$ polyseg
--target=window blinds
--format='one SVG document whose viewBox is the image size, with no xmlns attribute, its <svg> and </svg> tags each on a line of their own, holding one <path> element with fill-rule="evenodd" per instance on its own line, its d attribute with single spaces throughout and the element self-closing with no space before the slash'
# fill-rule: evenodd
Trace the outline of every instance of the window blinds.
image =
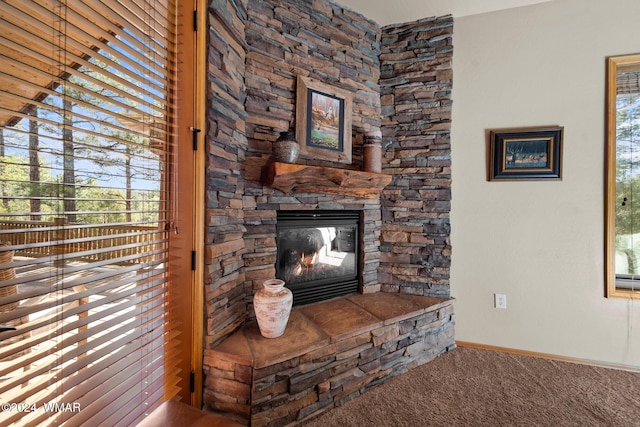
<svg viewBox="0 0 640 427">
<path fill-rule="evenodd" d="M 67 425 L 133 425 L 176 390 L 176 333 L 166 309 L 169 287 L 167 270 L 172 178 L 167 173 L 172 156 L 176 62 L 176 5 L 170 0 L 0 0 L 0 324 L 5 330 L 0 333 L 0 425 L 29 425 L 63 423 Z"/>
</svg>

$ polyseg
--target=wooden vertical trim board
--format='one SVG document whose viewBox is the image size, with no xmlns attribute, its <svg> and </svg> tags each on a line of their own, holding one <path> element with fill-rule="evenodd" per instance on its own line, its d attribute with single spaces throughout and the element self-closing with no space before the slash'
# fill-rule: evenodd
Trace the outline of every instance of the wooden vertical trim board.
<svg viewBox="0 0 640 427">
<path fill-rule="evenodd" d="M 201 129 L 200 136 L 201 140 L 200 148 L 194 152 L 193 168 L 194 182 L 193 194 L 194 216 L 193 237 L 194 249 L 197 253 L 193 280 L 192 317 L 193 331 L 191 359 L 192 370 L 195 374 L 194 392 L 191 397 L 191 404 L 198 408 L 202 407 L 203 380 L 204 304 L 204 272 L 205 200 L 205 146 L 207 125 L 206 120 L 206 57 L 208 2 L 204 0 L 195 0 L 198 20 L 197 27 L 199 29 L 195 35 L 195 61 L 194 65 L 195 97 L 195 123 L 197 128 Z"/>
</svg>

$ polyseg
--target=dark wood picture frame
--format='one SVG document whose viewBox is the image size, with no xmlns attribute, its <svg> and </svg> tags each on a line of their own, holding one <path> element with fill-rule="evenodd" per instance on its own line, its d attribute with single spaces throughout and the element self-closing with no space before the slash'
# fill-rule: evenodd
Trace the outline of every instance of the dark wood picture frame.
<svg viewBox="0 0 640 427">
<path fill-rule="evenodd" d="M 298 76 L 297 83 L 296 126 L 296 138 L 300 146 L 300 156 L 311 159 L 318 159 L 350 164 L 352 160 L 352 93 L 315 80 L 308 77 Z"/>
<path fill-rule="evenodd" d="M 489 135 L 489 168 L 488 181 L 513 180 L 562 180 L 562 158 L 563 126 L 548 126 L 546 127 L 518 128 L 490 130 Z"/>
</svg>

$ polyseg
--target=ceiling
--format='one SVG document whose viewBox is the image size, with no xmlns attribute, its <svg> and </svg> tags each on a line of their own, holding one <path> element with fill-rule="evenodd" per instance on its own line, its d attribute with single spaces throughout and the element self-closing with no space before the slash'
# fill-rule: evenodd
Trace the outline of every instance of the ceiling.
<svg viewBox="0 0 640 427">
<path fill-rule="evenodd" d="M 397 23 L 409 22 L 422 18 L 452 14 L 455 17 L 459 17 L 524 6 L 537 3 L 549 2 L 553 0 L 392 0 L 334 0 L 339 4 L 352 10 L 358 12 L 382 26 Z"/>
</svg>

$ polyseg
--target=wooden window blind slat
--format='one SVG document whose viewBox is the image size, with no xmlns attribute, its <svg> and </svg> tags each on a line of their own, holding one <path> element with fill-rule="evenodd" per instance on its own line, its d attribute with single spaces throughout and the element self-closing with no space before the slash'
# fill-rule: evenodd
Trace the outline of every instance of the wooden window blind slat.
<svg viewBox="0 0 640 427">
<path fill-rule="evenodd" d="M 129 123 L 144 124 L 144 120 L 136 119 L 136 114 L 141 114 L 132 109 L 130 105 L 113 98 L 100 93 L 86 90 L 81 85 L 75 84 L 69 84 L 67 85 L 81 95 L 89 95 L 98 100 L 108 102 L 110 106 L 115 106 L 127 111 L 123 113 L 114 112 L 107 108 L 98 106 L 81 101 L 80 98 L 73 98 L 76 105 L 96 111 L 111 116 L 120 123 Z M 57 93 L 53 90 L 40 87 L 31 81 L 35 80 L 34 76 L 39 79 L 47 79 L 46 74 L 34 69 L 30 69 L 27 73 L 33 80 L 29 81 L 0 72 L 2 76 L 2 82 L 6 82 L 12 85 L 11 88 L 25 88 L 33 90 L 37 90 L 41 93 L 57 97 Z M 164 112 L 156 109 L 155 113 L 147 112 L 147 117 L 151 117 L 159 123 L 160 123 L 171 117 Z M 5 91 L 6 101 L 24 102 L 24 97 L 19 94 L 15 94 Z M 18 68 L 20 64 L 9 58 L 0 58 L 0 65 L 4 65 L 9 64 Z M 161 134 L 167 132 L 163 129 L 157 127 L 153 129 Z M 96 79 L 90 78 L 86 80 L 96 83 L 103 83 Z M 116 128 L 130 130 L 123 126 L 112 126 Z M 122 91 L 118 89 L 112 89 L 117 93 Z M 48 107 L 47 104 L 40 104 L 41 107 Z M 23 72 L 28 70 L 22 69 Z"/>
<path fill-rule="evenodd" d="M 73 293 L 60 296 L 58 291 L 44 296 L 61 301 L 58 305 L 49 303 L 36 306 L 24 312 L 35 315 L 32 319 L 26 320 L 19 332 L 11 332 L 7 333 L 8 338 L 29 332 L 35 331 L 47 325 L 58 316 L 62 314 L 72 316 L 113 303 L 117 300 L 127 297 L 134 292 L 139 293 L 143 289 L 151 285 L 162 285 L 164 281 L 164 276 L 154 276 L 138 282 L 137 287 L 131 287 L 130 282 L 122 281 L 104 285 L 99 289 L 89 289 L 79 292 L 76 286 L 72 289 Z M 17 352 L 24 349 L 26 343 L 37 339 L 37 335 L 8 345 L 0 350 L 0 355 L 7 356 L 13 351 Z M 49 328 L 46 337 L 54 337 L 56 328 L 68 329 L 75 323 L 64 324 L 64 328 L 60 325 Z M 112 294 L 102 295 L 97 293 L 98 290 L 106 290 Z M 80 302 L 80 306 L 63 306 L 75 302 Z M 60 310 L 52 313 L 48 311 L 54 307 L 59 307 Z M 103 308 L 101 315 L 109 314 L 109 311 Z M 12 318 L 4 318 L 5 323 Z M 133 298 L 134 302 L 141 302 Z M 90 301 L 93 296 L 94 300 Z"/>
<path fill-rule="evenodd" d="M 130 272 L 140 270 L 141 266 L 137 263 L 127 262 L 141 258 L 138 252 L 128 256 L 115 259 L 94 260 L 89 263 L 83 263 L 62 269 L 51 269 L 51 262 L 44 259 L 39 260 L 40 267 L 36 270 L 31 269 L 13 279 L 2 281 L 0 288 L 17 285 L 24 283 L 29 290 L 25 290 L 18 296 L 8 294 L 0 299 L 0 305 L 8 304 L 19 301 L 21 296 L 28 298 L 37 297 L 48 293 L 47 289 L 64 290 L 65 288 L 82 285 L 108 277 L 112 279 Z M 156 266 L 166 261 L 166 259 L 153 259 L 155 260 L 144 267 L 148 268 Z M 28 260 L 22 263 L 16 262 L 8 264 L 14 266 L 24 265 L 35 266 L 36 262 L 30 265 Z M 116 270 L 103 270 L 113 265 L 115 260 L 125 265 L 118 265 Z M 91 275 L 85 274 L 76 279 L 74 275 L 78 272 L 84 272 L 91 271 Z M 46 281 L 56 279 L 60 283 L 51 283 Z"/>
<path fill-rule="evenodd" d="M 130 323 L 121 323 L 132 314 L 126 313 L 104 322 L 107 326 L 96 329 L 90 346 L 75 346 L 76 342 L 73 337 L 67 337 L 55 343 L 56 348 L 67 344 L 66 350 L 61 351 L 59 356 L 48 362 L 43 362 L 36 367 L 32 367 L 25 371 L 25 375 L 21 378 L 15 378 L 3 381 L 0 385 L 0 391 L 6 399 L 22 399 L 28 396 L 35 391 L 20 380 L 39 378 L 35 383 L 37 388 L 47 384 L 50 377 L 56 377 L 55 368 L 61 366 L 61 362 L 85 353 L 92 348 L 97 349 L 93 355 L 98 358 L 106 356 L 123 346 L 128 342 L 141 335 L 142 326 L 148 324 L 142 321 L 142 315 L 134 316 Z M 163 325 L 162 306 L 154 308 L 156 317 L 150 325 L 156 328 Z M 119 326 L 109 329 L 109 327 L 115 325 L 120 322 Z M 113 343 L 118 343 L 118 347 L 113 348 Z M 154 313 L 149 311 L 144 314 Z"/>
<path fill-rule="evenodd" d="M 89 420 L 89 424 L 98 426 L 102 425 L 106 426 L 117 425 L 114 421 L 122 417 L 121 411 L 130 403 L 138 403 L 136 398 L 140 395 L 158 389 L 160 385 L 157 381 L 161 382 L 165 367 L 161 364 L 158 369 L 151 371 L 145 372 L 145 379 L 150 382 L 148 388 L 136 388 L 133 386 L 142 382 L 140 378 L 130 377 L 119 383 L 111 390 L 110 395 L 106 395 L 100 396 L 95 403 L 101 407 L 101 411 L 94 414 Z M 138 415 L 146 409 L 137 404 L 127 412 Z M 154 365 L 149 365 L 150 369 Z M 142 375 L 138 372 L 138 377 Z M 128 413 L 124 410 L 123 413 Z"/>
<path fill-rule="evenodd" d="M 99 132 L 71 125 L 64 126 L 64 128 L 92 135 L 98 137 L 104 137 L 106 132 L 110 131 L 113 132 L 119 131 L 128 133 L 128 129 L 117 121 L 118 117 L 126 123 L 133 123 L 136 121 L 125 115 L 114 115 L 115 123 L 103 122 L 105 129 L 103 132 Z M 35 102 L 21 96 L 5 92 L 0 92 L 0 102 L 24 104 L 30 103 L 38 107 L 42 110 L 51 111 L 56 110 L 47 104 L 39 102 Z M 85 114 L 75 113 L 68 113 L 68 116 L 82 122 L 90 121 L 92 117 Z M 109 135 L 109 140 L 116 140 L 123 143 L 140 148 L 140 144 L 120 138 L 116 136 Z M 86 108 L 98 114 L 102 108 L 93 107 L 88 104 L 78 103 L 73 104 L 79 108 Z M 46 123 L 53 126 L 62 126 L 57 121 L 39 118 L 37 121 Z M 154 119 L 154 126 L 161 126 L 163 121 Z M 31 120 L 32 117 L 25 115 L 20 115 L 24 118 Z M 154 128 L 158 129 L 158 133 L 167 133 L 159 128 Z M 152 138 L 158 140 L 157 136 Z M 153 117 L 147 114 L 146 117 Z M 140 132 L 131 132 L 136 133 L 140 134 Z"/>
<path fill-rule="evenodd" d="M 28 398 L 39 405 L 53 400 L 58 392 L 55 382 L 59 382 L 61 379 L 73 376 L 77 369 L 77 363 L 67 365 L 57 372 L 48 373 L 48 378 L 44 378 L 24 388 L 21 388 L 14 399 Z M 126 350 L 128 346 L 123 340 L 118 340 L 110 343 L 97 355 L 89 355 L 86 360 L 97 360 L 107 352 L 117 350 L 120 357 L 124 355 L 119 353 Z M 158 319 L 148 324 L 157 334 L 161 334 L 161 328 L 162 320 Z M 102 394 L 111 387 L 107 387 L 109 384 L 105 382 L 100 383 L 92 382 L 94 389 L 97 383 L 101 385 L 95 392 Z M 143 349 L 142 352 L 134 353 L 138 362 L 143 359 L 141 356 L 151 353 Z M 97 365 L 92 365 L 87 368 L 93 374 L 99 372 Z M 78 399 L 78 403 L 85 403 L 85 408 L 91 400 L 83 399 Z M 142 335 L 138 332 L 133 335 L 133 343 Z M 90 414 L 90 410 L 87 409 L 82 412 L 85 416 Z M 0 421 L 4 422 L 4 414 L 0 413 Z M 52 387 L 52 380 L 55 380 Z M 119 383 L 115 383 L 116 388 Z"/>
<path fill-rule="evenodd" d="M 116 80 L 120 85 L 151 97 L 157 102 L 162 102 L 163 98 L 159 97 L 154 93 L 167 94 L 166 89 L 162 86 L 162 81 L 168 81 L 174 69 L 162 67 L 152 81 L 147 79 L 144 83 L 147 88 L 152 88 L 153 92 L 134 83 L 140 79 L 135 76 L 140 76 L 145 71 L 139 64 L 145 61 L 144 57 L 135 58 L 135 68 L 128 68 L 122 63 L 113 61 L 112 51 L 109 56 L 97 54 L 94 47 L 86 46 L 76 41 L 68 42 L 76 48 L 78 55 L 69 50 L 65 55 L 66 62 L 61 62 L 55 55 L 58 49 L 51 43 L 32 34 L 28 28 L 22 28 L 0 21 L 0 28 L 4 37 L 0 38 L 0 43 L 10 50 L 7 56 L 14 57 L 32 68 L 39 68 L 53 76 L 60 76 L 63 72 L 90 80 L 90 75 L 77 72 L 71 64 L 80 64 L 93 73 L 100 74 L 105 69 L 111 68 L 122 74 L 111 74 L 110 77 Z M 105 66 L 100 67 L 84 58 L 95 57 Z M 5 37 L 9 34 L 17 34 L 13 40 Z M 135 82 L 130 82 L 126 77 L 131 78 Z M 141 99 L 139 94 L 135 99 Z"/>
<path fill-rule="evenodd" d="M 152 71 L 158 75 L 163 75 L 162 70 L 166 68 L 166 52 L 160 52 L 151 59 L 145 52 L 153 45 L 157 46 L 156 40 L 152 38 L 145 38 L 149 42 L 143 43 L 133 37 L 129 37 L 126 31 L 119 31 L 116 38 L 112 32 L 105 31 L 94 25 L 84 17 L 77 13 L 70 7 L 64 8 L 64 17 L 58 17 L 55 13 L 32 2 L 19 2 L 12 14 L 14 16 L 23 16 L 24 19 L 20 21 L 29 29 L 29 20 L 38 19 L 44 27 L 56 28 L 56 23 L 64 19 L 64 31 L 68 39 L 73 40 L 73 46 L 79 50 L 84 50 L 78 46 L 88 47 L 95 52 L 99 48 L 106 53 L 129 61 L 133 70 L 137 70 L 142 74 Z M 51 37 L 51 33 L 41 32 L 44 37 Z M 146 64 L 144 68 L 130 59 Z M 50 43 L 56 44 L 55 34 Z M 130 46 L 135 46 L 139 49 L 134 49 Z M 51 6 L 56 2 L 50 2 Z M 72 5 L 79 3 L 74 1 Z M 114 28 L 120 27 L 114 24 Z M 91 31 L 98 34 L 90 34 Z M 22 13 L 23 9 L 27 13 Z M 31 33 L 22 33 L 26 35 Z"/>
<path fill-rule="evenodd" d="M 96 390 L 95 384 L 101 384 L 109 380 L 111 377 L 108 371 L 112 370 L 116 372 L 115 380 L 122 380 L 132 376 L 139 370 L 138 367 L 139 359 L 135 357 L 137 349 L 133 349 L 131 353 L 126 357 L 122 358 L 117 365 L 109 366 L 104 366 L 102 372 L 90 377 L 83 371 L 64 380 L 63 388 L 70 391 L 64 393 L 65 400 L 78 403 L 82 409 L 82 413 L 74 415 L 73 425 L 80 425 L 90 418 L 92 414 L 91 399 Z M 157 357 L 161 357 L 163 348 L 155 348 L 153 354 Z M 33 422 L 40 422 L 46 418 L 43 416 L 34 418 Z"/>
<path fill-rule="evenodd" d="M 34 321 L 30 322 L 22 331 L 30 333 L 28 337 L 17 342 L 2 349 L 0 353 L 0 359 L 12 354 L 16 354 L 22 352 L 45 342 L 62 334 L 87 325 L 97 317 L 112 315 L 133 305 L 141 302 L 140 298 L 133 298 L 117 305 L 107 307 L 91 317 L 91 315 L 84 317 L 77 321 L 70 322 L 66 324 L 57 324 L 51 329 L 41 332 L 36 331 L 50 324 L 55 317 L 63 314 L 67 317 L 71 317 L 99 307 L 114 304 L 121 299 L 130 297 L 138 291 L 133 287 L 125 291 L 106 296 L 99 300 L 67 308 L 64 313 L 52 313 L 41 317 Z M 34 358 L 31 354 L 22 356 L 25 364 L 29 362 L 28 358 Z M 0 370 L 0 377 L 7 374 L 6 367 L 5 370 Z"/>
</svg>

